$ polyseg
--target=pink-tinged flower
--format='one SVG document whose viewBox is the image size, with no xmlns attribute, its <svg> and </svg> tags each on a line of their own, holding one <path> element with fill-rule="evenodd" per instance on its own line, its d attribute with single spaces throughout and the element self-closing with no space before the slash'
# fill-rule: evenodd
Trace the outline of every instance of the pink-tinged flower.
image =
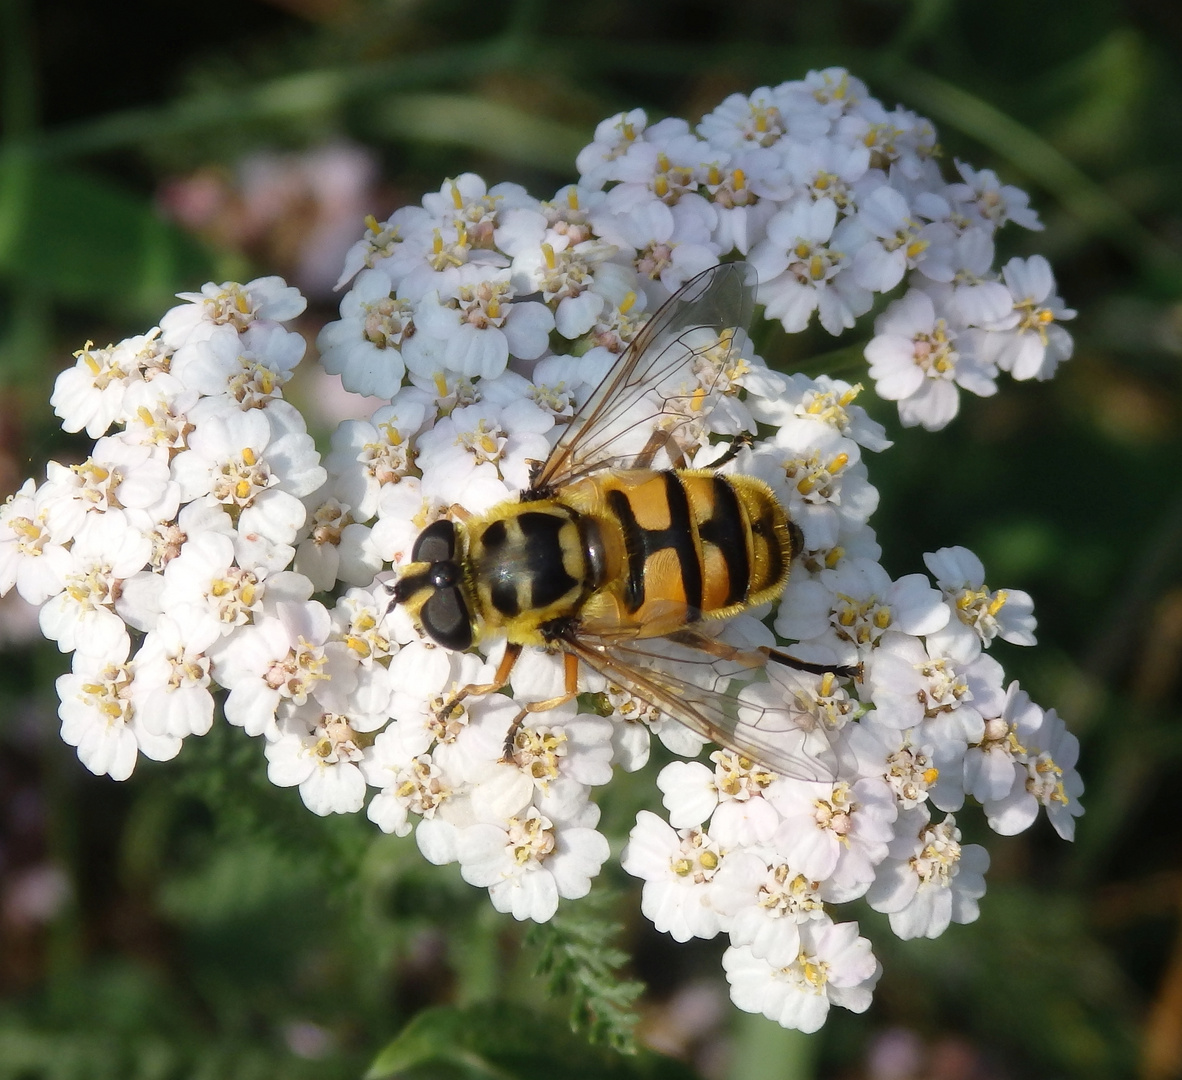
<svg viewBox="0 0 1182 1080">
<path fill-rule="evenodd" d="M 722 917 L 711 902 L 712 882 L 726 855 L 717 843 L 700 828 L 676 830 L 650 811 L 641 811 L 620 860 L 625 871 L 646 881 L 642 891 L 642 912 L 660 932 L 668 932 L 676 941 L 686 941 L 693 937 L 712 938 L 723 928 Z"/>
<path fill-rule="evenodd" d="M 723 964 L 734 1003 L 744 1011 L 762 1014 L 782 1026 L 812 1033 L 824 1025 L 831 1003 L 859 1013 L 868 1009 L 881 970 L 871 951 L 870 941 L 859 936 L 857 923 L 834 924 L 817 920 L 800 926 L 800 954 L 790 964 L 778 966 L 757 957 L 749 946 L 731 946 L 724 955 Z"/>
<path fill-rule="evenodd" d="M 19 491 L 9 496 L 0 509 L 0 595 L 6 595 L 14 586 L 27 603 L 38 605 L 64 588 L 66 575 L 72 569 L 72 559 L 61 540 L 54 540 L 48 525 L 48 508 L 44 506 L 41 492 L 29 478 Z"/>
<path fill-rule="evenodd" d="M 61 734 L 64 742 L 77 748 L 79 759 L 93 773 L 124 781 L 132 774 L 139 752 L 155 760 L 169 760 L 179 752 L 182 740 L 173 734 L 149 730 L 144 724 L 137 701 L 134 663 L 127 662 L 131 639 L 125 634 L 102 653 L 96 651 L 75 653 L 71 674 L 61 676 L 55 683 L 60 700 Z"/>
<path fill-rule="evenodd" d="M 989 866 L 989 853 L 979 845 L 962 845 L 960 832 L 951 814 L 939 823 L 930 822 L 928 812 L 922 807 L 900 814 L 896 839 L 892 842 L 890 856 L 879 866 L 877 876 L 866 897 L 868 904 L 876 910 L 888 914 L 892 930 L 902 939 L 939 937 L 951 922 L 968 923 L 975 921 L 979 914 L 978 901 L 986 891 L 984 875 Z"/>
<path fill-rule="evenodd" d="M 983 332 L 965 329 L 962 322 L 938 313 L 931 295 L 914 288 L 899 301 L 893 302 L 875 324 L 876 335 L 866 346 L 865 355 L 870 364 L 869 374 L 880 397 L 898 402 L 900 417 L 905 427 L 921 425 L 928 430 L 937 430 L 947 425 L 959 413 L 959 386 L 983 397 L 996 393 L 995 366 L 981 357 Z"/>
<path fill-rule="evenodd" d="M 304 706 L 288 709 L 268 738 L 265 748 L 270 782 L 282 787 L 298 786 L 303 803 L 316 814 L 323 816 L 333 813 L 353 813 L 360 810 L 364 802 L 366 783 L 360 766 L 364 758 L 366 742 L 351 725 L 349 716 L 327 711 L 315 701 L 309 701 Z"/>
<path fill-rule="evenodd" d="M 1036 255 L 1027 259 L 1013 258 L 1003 268 L 1003 274 L 1013 300 L 1012 313 L 989 328 L 992 332 L 986 338 L 987 357 L 1001 369 L 1010 372 L 1015 379 L 1049 379 L 1059 364 L 1072 356 L 1073 341 L 1070 335 L 1059 323 L 1074 318 L 1077 312 L 1066 307 L 1058 295 L 1050 265 L 1044 257 Z"/>
<path fill-rule="evenodd" d="M 898 810 L 891 790 L 882 778 L 864 778 L 851 782 L 844 779 L 829 783 L 785 779 L 770 796 L 783 821 L 772 845 L 798 873 L 820 883 L 820 895 L 830 902 L 844 902 L 862 895 L 873 880 L 875 866 L 885 858 Z"/>
<path fill-rule="evenodd" d="M 847 221 L 837 223 L 837 206 L 830 198 L 812 202 L 794 202 L 771 218 L 767 225 L 767 238 L 753 249 L 749 258 L 759 277 L 758 300 L 765 305 L 766 317 L 779 319 L 785 330 L 793 334 L 804 329 L 815 310 L 825 330 L 835 335 L 854 325 L 855 319 L 870 309 L 873 295 L 851 276 L 852 258 L 860 236 Z"/>
<path fill-rule="evenodd" d="M 1038 815 L 1039 806 L 1045 807 L 1049 821 L 1059 835 L 1068 841 L 1074 837 L 1075 819 L 1085 811 L 1080 801 L 1084 784 L 1076 769 L 1080 743 L 1053 709 L 1046 711 L 1041 724 L 1025 745 L 1025 761 L 1015 764 L 1013 787 L 1004 798 L 986 803 L 985 809 L 990 827 L 1004 835 L 1012 835 L 1027 829 Z"/>
<path fill-rule="evenodd" d="M 511 914 L 518 920 L 548 921 L 556 911 L 559 898 L 577 899 L 589 893 L 592 880 L 609 854 L 608 841 L 592 828 L 559 826 L 534 807 L 508 821 L 505 826 L 477 823 L 459 831 L 456 852 L 464 879 L 473 885 L 488 887 L 494 909 Z"/>
<path fill-rule="evenodd" d="M 170 309 L 160 321 L 163 343 L 174 351 L 190 341 L 209 337 L 217 326 L 226 325 L 241 333 L 257 322 L 286 322 L 299 316 L 306 309 L 306 300 L 294 286 L 289 286 L 279 276 L 257 278 L 243 285 L 231 282 L 221 284 L 205 283 L 200 292 L 177 294 L 188 303 Z"/>
<path fill-rule="evenodd" d="M 986 647 L 996 636 L 1013 644 L 1034 645 L 1036 620 L 1033 615 L 1033 601 L 1027 592 L 1011 589 L 989 590 L 985 584 L 985 569 L 979 558 L 965 547 L 945 547 L 924 555 L 924 561 L 957 618 L 975 631 Z"/>
<path fill-rule="evenodd" d="M 313 696 L 325 711 L 342 714 L 349 712 L 350 696 L 357 686 L 357 659 L 345 642 L 329 640 L 332 625 L 327 610 L 317 602 L 278 604 L 275 617 L 266 617 L 235 634 L 231 646 L 221 642 L 215 649 L 216 672 L 219 682 L 231 691 L 225 705 L 226 719 L 251 735 L 274 731 L 276 711 L 282 701 L 301 707 Z"/>
</svg>

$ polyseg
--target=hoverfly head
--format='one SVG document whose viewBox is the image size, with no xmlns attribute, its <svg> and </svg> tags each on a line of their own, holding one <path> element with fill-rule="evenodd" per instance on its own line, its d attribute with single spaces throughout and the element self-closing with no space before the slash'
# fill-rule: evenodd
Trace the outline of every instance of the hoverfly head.
<svg viewBox="0 0 1182 1080">
<path fill-rule="evenodd" d="M 470 647 L 474 639 L 473 623 L 463 589 L 463 569 L 456 558 L 457 536 L 455 524 L 449 520 L 441 520 L 432 524 L 420 534 L 412 550 L 412 561 L 405 566 L 393 589 L 393 601 L 405 606 L 412 617 L 418 620 L 426 634 L 439 645 L 452 650 L 461 651 Z"/>
</svg>

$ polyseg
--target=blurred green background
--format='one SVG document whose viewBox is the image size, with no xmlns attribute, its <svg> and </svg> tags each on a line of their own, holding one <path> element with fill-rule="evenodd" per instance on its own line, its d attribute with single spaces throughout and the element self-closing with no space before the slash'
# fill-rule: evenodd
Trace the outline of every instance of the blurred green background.
<svg viewBox="0 0 1182 1080">
<path fill-rule="evenodd" d="M 892 574 L 922 570 L 921 552 L 963 543 L 984 557 L 991 584 L 1029 590 L 1041 623 L 1037 650 L 997 646 L 1008 672 L 1082 738 L 1087 811 L 1070 846 L 1044 824 L 1017 838 L 987 837 L 978 815 L 960 815 L 967 839 L 988 843 L 994 860 L 980 921 L 933 942 L 895 942 L 881 916 L 857 910 L 885 967 L 872 1010 L 860 1017 L 836 1010 L 819 1036 L 796 1036 L 729 1006 L 715 942 L 675 948 L 639 919 L 639 890 L 607 870 L 599 904 L 579 904 L 560 928 L 527 936 L 449 868 L 427 867 L 411 841 L 383 837 L 362 818 L 319 820 L 265 780 L 263 755 L 237 732 L 217 730 L 165 765 L 142 760 L 127 784 L 91 777 L 58 738 L 53 680 L 68 664 L 15 603 L 1 608 L 0 721 L 0 1079 L 360 1077 L 388 1040 L 405 1033 L 393 1061 L 422 1076 L 482 1075 L 476 1054 L 444 1065 L 438 1052 L 482 1031 L 505 1041 L 497 1075 L 916 1079 L 1182 1076 L 1182 813 L 1169 801 L 1180 788 L 1179 659 L 1182 654 L 1182 213 L 1182 5 L 1151 0 L 995 0 L 838 0 L 553 4 L 344 0 L 207 0 L 205 4 L 0 0 L 0 481 L 5 491 L 87 446 L 59 432 L 47 401 L 54 377 L 88 338 L 102 345 L 151 326 L 181 288 L 281 272 L 313 298 L 302 327 L 311 335 L 335 310 L 330 285 L 365 212 L 381 217 L 464 170 L 522 183 L 543 198 L 574 177 L 573 158 L 600 119 L 626 107 L 695 120 L 729 93 L 802 76 L 809 68 L 845 64 L 889 106 L 900 102 L 935 121 L 944 151 L 1029 189 L 1047 231 L 1002 236 L 1000 256 L 1045 252 L 1077 319 L 1075 357 L 1047 384 L 1004 383 L 995 399 L 963 398 L 961 416 L 940 435 L 901 430 L 890 406 L 863 398 L 897 442 L 869 465 L 883 499 L 874 521 Z M 533 973 L 544 954 L 602 1004 L 612 965 L 649 988 L 638 1002 L 642 1039 L 685 1063 L 593 1053 L 563 1034 L 570 1002 Z M 617 853 L 637 807 L 656 801 L 651 771 L 612 787 L 603 819 Z M 794 369 L 843 340 L 772 333 L 764 356 Z M 307 400 L 311 423 L 326 432 L 344 405 Z M 619 920 L 614 958 L 592 944 Z"/>
</svg>

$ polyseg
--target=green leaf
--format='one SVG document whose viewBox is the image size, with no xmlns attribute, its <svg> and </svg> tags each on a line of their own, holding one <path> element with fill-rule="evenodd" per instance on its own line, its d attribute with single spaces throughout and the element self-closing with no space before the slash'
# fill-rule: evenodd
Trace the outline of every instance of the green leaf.
<svg viewBox="0 0 1182 1080">
<path fill-rule="evenodd" d="M 488 1003 L 466 1009 L 438 1007 L 420 1013 L 378 1054 L 366 1075 L 366 1080 L 385 1080 L 392 1077 L 425 1076 L 463 1080 L 691 1080 L 695 1073 L 679 1062 L 648 1052 L 628 1057 L 585 1043 L 571 1035 L 562 1020 L 506 1003 Z"/>
<path fill-rule="evenodd" d="M 622 925 L 604 916 L 603 911 L 620 899 L 609 890 L 600 889 L 584 900 L 581 908 L 573 909 L 569 906 L 549 922 L 536 924 L 527 935 L 527 942 L 541 950 L 536 973 L 548 976 L 550 994 L 570 996 L 570 1030 L 585 1036 L 593 1043 L 603 1043 L 623 1053 L 635 1053 L 636 1002 L 645 989 L 642 982 L 622 978 L 621 971 L 630 960 L 628 954 L 612 945 L 623 929 Z"/>
<path fill-rule="evenodd" d="M 372 118 L 375 129 L 389 136 L 422 142 L 455 145 L 498 155 L 504 159 L 550 168 L 561 173 L 572 173 L 575 156 L 587 141 L 588 132 L 583 128 L 540 116 L 509 104 L 465 94 L 422 93 L 399 95 L 389 98 L 377 108 Z"/>
<path fill-rule="evenodd" d="M 195 240 L 162 219 L 149 204 L 100 179 L 14 151 L 0 156 L 0 279 L 17 286 L 33 286 L 52 299 L 69 301 L 123 315 L 157 317 L 178 290 L 198 287 L 215 274 L 214 260 Z"/>
</svg>

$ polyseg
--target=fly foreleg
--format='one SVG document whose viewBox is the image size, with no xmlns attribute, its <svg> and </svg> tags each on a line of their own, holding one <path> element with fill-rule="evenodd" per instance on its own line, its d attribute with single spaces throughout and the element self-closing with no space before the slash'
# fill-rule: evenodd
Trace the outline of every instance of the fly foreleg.
<svg viewBox="0 0 1182 1080">
<path fill-rule="evenodd" d="M 511 763 L 513 759 L 514 745 L 518 733 L 527 714 L 547 711 L 564 704 L 577 696 L 578 688 L 578 658 L 573 653 L 563 652 L 564 668 L 564 690 L 562 694 L 540 701 L 525 704 L 512 722 L 506 736 L 503 748 L 502 762 Z"/>
<path fill-rule="evenodd" d="M 468 684 L 456 691 L 452 701 L 458 701 L 467 696 L 480 696 L 499 691 L 507 684 L 513 668 L 521 654 L 523 646 L 519 644 L 510 642 L 506 646 L 505 652 L 494 674 L 492 681 L 484 684 Z"/>
</svg>

